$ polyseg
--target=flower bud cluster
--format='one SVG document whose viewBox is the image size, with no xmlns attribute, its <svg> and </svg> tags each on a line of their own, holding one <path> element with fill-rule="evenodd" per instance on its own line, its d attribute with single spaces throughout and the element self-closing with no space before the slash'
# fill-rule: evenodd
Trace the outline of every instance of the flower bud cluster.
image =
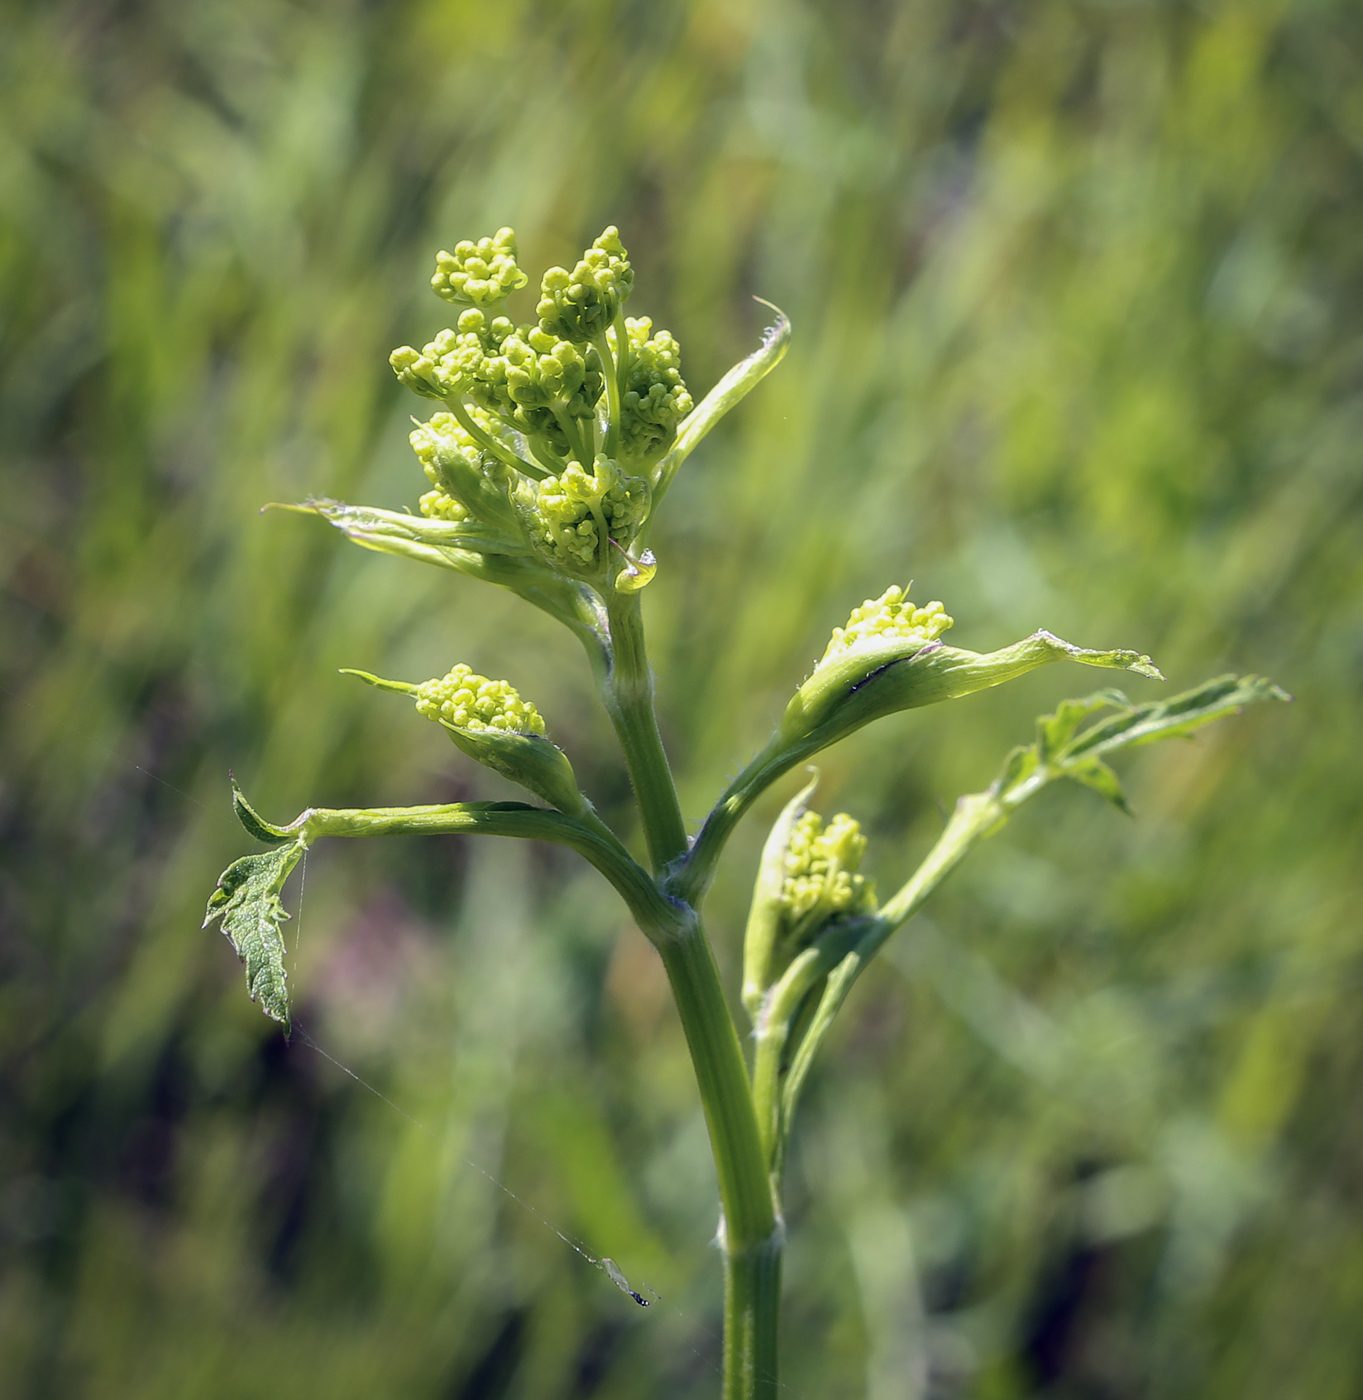
<svg viewBox="0 0 1363 1400">
<path fill-rule="evenodd" d="M 545 724 L 533 704 L 523 701 L 517 691 L 506 681 L 493 680 L 474 674 L 467 665 L 459 663 L 443 678 L 426 681 L 416 688 L 416 708 L 426 718 L 464 730 L 475 732 L 494 730 L 510 733 L 545 735 Z"/>
<path fill-rule="evenodd" d="M 852 612 L 845 627 L 835 628 L 819 665 L 824 664 L 857 647 L 889 643 L 907 645 L 918 644 L 924 646 L 939 639 L 954 623 L 939 601 L 932 601 L 924 607 L 915 607 L 908 598 L 906 590 L 893 585 L 880 598 L 866 601 Z"/>
<path fill-rule="evenodd" d="M 590 473 L 574 460 L 560 474 L 522 488 L 519 497 L 533 539 L 544 556 L 571 573 L 596 574 L 610 565 L 610 542 L 627 549 L 647 515 L 651 491 L 645 478 L 625 476 L 617 462 L 598 453 Z"/>
<path fill-rule="evenodd" d="M 401 383 L 447 407 L 412 434 L 411 441 L 432 488 L 419 499 L 423 516 L 464 526 L 458 548 L 536 561 L 516 568 L 545 567 L 601 587 L 638 588 L 654 575 L 651 555 L 627 553 L 647 520 L 658 464 L 676 439 L 679 423 L 694 407 L 680 372 L 680 354 L 676 339 L 646 318 L 626 321 L 622 311 L 632 289 L 633 272 L 617 230 L 611 226 L 596 240 L 571 272 L 556 267 L 545 274 L 536 323 L 517 325 L 500 312 L 505 296 L 523 285 L 512 229 L 441 253 L 432 286 L 440 296 L 462 307 L 455 327 L 442 331 L 423 347 L 400 346 L 389 359 Z M 613 543 L 625 551 L 624 566 L 612 557 Z"/>
<path fill-rule="evenodd" d="M 510 227 L 504 227 L 491 237 L 475 241 L 465 240 L 457 243 L 453 253 L 442 251 L 437 255 L 437 269 L 431 280 L 432 290 L 446 301 L 480 307 L 492 306 L 527 284 L 528 278 L 518 266 L 515 233 Z"/>
<path fill-rule="evenodd" d="M 592 420 L 604 385 L 599 357 L 592 347 L 581 349 L 570 341 L 559 339 L 541 328 L 525 326 L 514 330 L 499 341 L 495 354 L 486 354 L 469 392 L 475 403 L 504 420 L 528 438 L 540 438 L 554 455 L 567 458 L 573 455 L 577 444 L 568 432 L 581 433 L 583 420 Z"/>
<path fill-rule="evenodd" d="M 502 463 L 483 448 L 451 413 L 437 413 L 427 422 L 419 425 L 408 437 L 432 489 L 420 498 L 419 506 L 422 514 L 428 518 L 459 522 L 477 518 L 480 505 L 487 514 L 487 499 L 490 494 L 505 499 L 507 470 Z M 504 436 L 501 425 L 475 408 L 470 413 L 470 418 L 494 440 Z"/>
<path fill-rule="evenodd" d="M 857 873 L 867 845 L 858 823 L 846 814 L 837 814 L 825 826 L 818 814 L 811 810 L 801 814 L 792 831 L 786 859 L 786 876 L 781 893 L 784 921 L 789 927 L 821 923 L 836 915 L 852 916 L 873 911 L 876 906 L 874 881 Z"/>
<path fill-rule="evenodd" d="M 650 318 L 630 318 L 625 321 L 630 353 L 629 366 L 621 407 L 622 441 L 628 454 L 639 461 L 651 461 L 661 456 L 675 440 L 677 424 L 692 410 L 693 402 L 680 373 L 680 348 L 674 337 L 665 329 L 652 336 L 652 323 Z"/>
<path fill-rule="evenodd" d="M 586 343 L 605 333 L 632 292 L 634 274 L 616 227 L 610 226 L 596 239 L 571 272 L 559 267 L 549 269 L 542 278 L 541 298 L 535 310 L 543 330 L 578 344 Z"/>
<path fill-rule="evenodd" d="M 503 316 L 488 322 L 483 312 L 472 308 L 459 317 L 459 328 L 443 330 L 419 351 L 407 345 L 392 351 L 389 361 L 400 382 L 422 396 L 442 400 L 465 393 L 471 389 L 483 373 L 488 353 L 513 332 L 512 323 Z"/>
</svg>

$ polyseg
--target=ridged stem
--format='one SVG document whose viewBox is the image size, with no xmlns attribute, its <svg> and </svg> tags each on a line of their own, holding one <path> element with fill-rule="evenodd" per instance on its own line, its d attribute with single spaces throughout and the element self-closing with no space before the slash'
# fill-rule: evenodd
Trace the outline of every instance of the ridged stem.
<svg viewBox="0 0 1363 1400">
<path fill-rule="evenodd" d="M 638 595 L 606 590 L 606 600 L 611 643 L 611 662 L 603 683 L 603 700 L 623 749 L 629 774 L 639 806 L 644 832 L 654 870 L 658 873 L 685 854 L 689 845 L 672 775 L 661 740 L 653 704 L 653 680 L 647 657 Z"/>
<path fill-rule="evenodd" d="M 713 1151 L 723 1212 L 720 1236 L 725 1272 L 724 1400 L 771 1400 L 777 1389 L 777 1347 L 783 1229 L 777 1215 L 740 1042 L 726 1002 L 710 947 L 698 919 L 678 933 L 655 939 L 667 971 L 693 1063 Z"/>
</svg>

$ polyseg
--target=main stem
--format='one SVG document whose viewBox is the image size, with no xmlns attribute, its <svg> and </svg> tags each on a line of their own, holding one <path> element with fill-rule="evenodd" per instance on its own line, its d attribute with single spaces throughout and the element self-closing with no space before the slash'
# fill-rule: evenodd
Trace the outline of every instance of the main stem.
<svg viewBox="0 0 1363 1400">
<path fill-rule="evenodd" d="M 773 1400 L 776 1395 L 781 1253 L 783 1238 L 741 1044 L 723 992 L 715 960 L 698 915 L 684 902 L 672 901 L 678 918 L 668 927 L 645 927 L 660 952 L 669 979 L 694 1067 L 716 1167 L 722 1208 L 720 1237 L 725 1273 L 723 1400 Z M 612 658 L 604 687 L 606 704 L 622 746 L 639 805 L 653 869 L 660 876 L 687 853 L 688 842 L 671 772 L 657 727 L 638 596 L 607 593 Z"/>
<path fill-rule="evenodd" d="M 723 1212 L 720 1236 L 725 1272 L 724 1377 L 723 1400 L 771 1400 L 777 1393 L 777 1346 L 783 1230 L 777 1216 L 741 1046 L 723 992 L 712 952 L 698 918 L 686 931 L 658 941 L 692 1058 L 714 1155 Z"/>
</svg>

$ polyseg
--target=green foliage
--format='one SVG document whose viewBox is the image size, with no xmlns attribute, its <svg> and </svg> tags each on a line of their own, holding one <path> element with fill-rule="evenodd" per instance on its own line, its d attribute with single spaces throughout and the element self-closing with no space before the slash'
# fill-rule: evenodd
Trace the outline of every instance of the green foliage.
<svg viewBox="0 0 1363 1400">
<path fill-rule="evenodd" d="M 217 921 L 245 966 L 249 996 L 258 1002 L 265 1013 L 289 1029 L 290 1016 L 281 922 L 290 918 L 280 899 L 283 886 L 306 848 L 296 840 L 262 854 L 244 856 L 231 864 L 220 877 L 208 904 L 203 927 Z"/>
<path fill-rule="evenodd" d="M 1226 675 L 1164 701 L 1135 706 L 1121 691 L 1104 691 L 1084 698 L 1064 701 L 1054 713 L 1038 718 L 1036 743 L 1013 751 L 991 792 L 1007 807 L 1041 782 L 1063 776 L 1090 787 L 1124 812 L 1130 812 L 1118 779 L 1102 757 L 1118 750 L 1168 738 L 1187 737 L 1211 721 L 1239 712 L 1245 705 L 1270 700 L 1291 700 L 1281 688 L 1262 677 Z M 1119 712 L 1081 730 L 1082 723 L 1107 708 Z"/>
</svg>

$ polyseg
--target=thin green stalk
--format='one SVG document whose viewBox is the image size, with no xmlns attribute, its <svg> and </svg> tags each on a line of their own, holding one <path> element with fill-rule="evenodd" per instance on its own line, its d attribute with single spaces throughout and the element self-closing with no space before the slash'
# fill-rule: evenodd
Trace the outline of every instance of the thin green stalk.
<svg viewBox="0 0 1363 1400">
<path fill-rule="evenodd" d="M 617 366 L 603 331 L 591 341 L 601 359 L 604 384 L 606 390 L 608 407 L 608 427 L 602 449 L 606 456 L 614 457 L 619 447 L 622 395 L 617 373 Z"/>
<path fill-rule="evenodd" d="M 538 480 L 544 480 L 549 474 L 545 469 L 527 461 L 482 429 L 471 417 L 460 396 L 452 395 L 443 401 L 464 429 L 486 450 L 492 453 L 508 466 Z"/>
<path fill-rule="evenodd" d="M 652 879 L 598 819 L 586 825 L 555 810 L 518 803 L 466 803 L 366 809 L 308 809 L 287 827 L 277 828 L 278 836 L 300 840 L 306 846 L 319 837 L 364 837 L 394 834 L 484 834 L 561 843 L 575 850 L 600 871 L 622 896 L 636 921 L 655 941 L 673 934 L 684 920 L 685 910 L 660 892 Z"/>
<path fill-rule="evenodd" d="M 602 696 L 622 746 L 629 774 L 639 805 L 647 845 L 655 872 L 661 871 L 686 854 L 688 841 L 671 770 L 664 751 L 653 705 L 653 680 L 647 657 L 638 595 L 606 591 L 608 621 L 612 646 L 612 659 Z"/>
</svg>

